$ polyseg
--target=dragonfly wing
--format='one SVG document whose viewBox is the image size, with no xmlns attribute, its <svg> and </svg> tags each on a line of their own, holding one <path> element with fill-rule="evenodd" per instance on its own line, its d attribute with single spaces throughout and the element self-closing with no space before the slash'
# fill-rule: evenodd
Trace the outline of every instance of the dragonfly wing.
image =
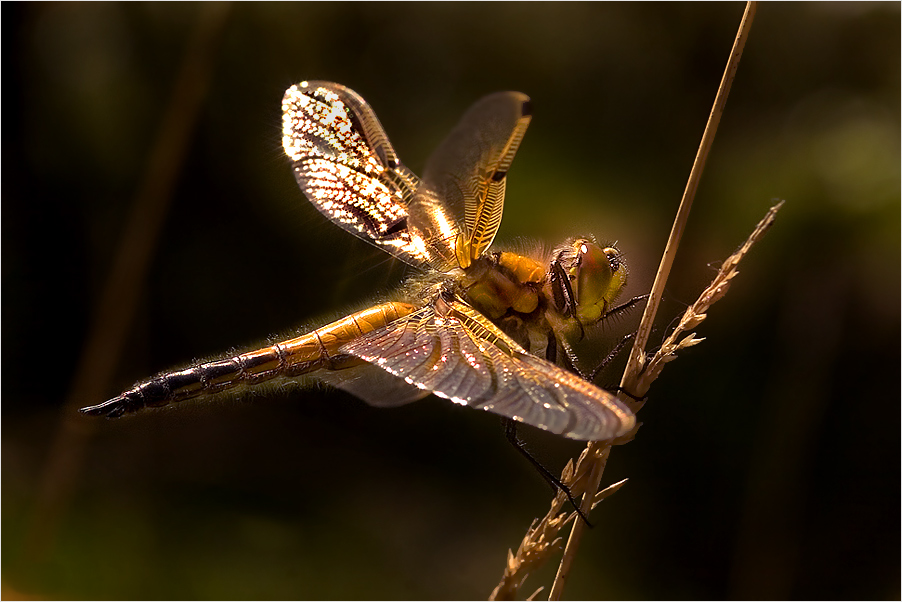
<svg viewBox="0 0 902 602">
<path fill-rule="evenodd" d="M 410 224 L 422 234 L 433 255 L 442 257 L 444 264 L 438 267 L 466 267 L 489 247 L 501 223 L 507 172 L 531 120 L 528 96 L 515 92 L 502 92 L 487 96 L 472 106 L 427 162 L 422 185 L 410 203 Z"/>
<path fill-rule="evenodd" d="M 296 179 L 309 200 L 327 217 L 342 228 L 378 246 L 411 265 L 421 266 L 428 260 L 421 243 L 408 228 L 408 202 L 419 186 L 419 179 L 400 162 L 375 114 L 362 98 L 350 89 L 335 83 L 312 81 L 289 87 L 283 98 L 283 148 L 291 159 Z"/>
<path fill-rule="evenodd" d="M 610 439 L 628 432 L 635 424 L 635 416 L 611 394 L 565 370 L 526 352 L 483 316 L 462 302 L 439 300 L 435 303 L 365 335 L 342 347 L 340 352 L 355 355 L 420 388 L 458 403 L 487 410 L 573 439 L 586 440 Z"/>
<path fill-rule="evenodd" d="M 430 392 L 421 389 L 371 364 L 368 363 L 338 371 L 320 371 L 313 375 L 316 379 L 343 390 L 361 399 L 370 405 L 377 407 L 396 407 L 419 400 L 427 396 Z"/>
</svg>

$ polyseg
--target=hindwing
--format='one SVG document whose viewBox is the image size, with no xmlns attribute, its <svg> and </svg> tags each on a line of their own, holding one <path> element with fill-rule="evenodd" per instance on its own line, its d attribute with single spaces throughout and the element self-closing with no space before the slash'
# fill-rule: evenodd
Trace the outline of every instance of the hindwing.
<svg viewBox="0 0 902 602">
<path fill-rule="evenodd" d="M 419 388 L 461 404 L 483 409 L 569 438 L 581 440 L 604 440 L 623 435 L 635 426 L 635 417 L 615 396 L 549 362 L 529 354 L 477 311 L 460 301 L 438 301 L 365 335 L 342 347 L 341 352 L 357 356 Z"/>
<path fill-rule="evenodd" d="M 519 92 L 499 92 L 481 99 L 468 110 L 455 128 L 442 142 L 427 162 L 422 183 L 410 205 L 411 225 L 422 233 L 433 254 L 444 259 L 445 267 L 467 267 L 487 250 L 497 233 L 502 217 L 507 173 L 531 119 L 529 97 Z M 446 224 L 455 224 L 455 229 L 449 229 Z"/>
</svg>

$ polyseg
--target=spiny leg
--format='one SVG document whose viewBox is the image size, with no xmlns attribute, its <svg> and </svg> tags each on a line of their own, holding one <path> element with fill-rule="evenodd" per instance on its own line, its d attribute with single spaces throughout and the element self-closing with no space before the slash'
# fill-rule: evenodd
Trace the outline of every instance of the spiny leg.
<svg viewBox="0 0 902 602">
<path fill-rule="evenodd" d="M 597 376 L 620 352 L 627 343 L 635 337 L 635 333 L 631 333 L 623 338 L 600 363 L 586 378 L 592 383 Z M 616 393 L 622 392 L 635 401 L 643 404 L 648 399 L 648 395 L 639 397 L 629 391 L 618 385 L 619 386 L 604 386 L 606 390 Z"/>
<path fill-rule="evenodd" d="M 610 364 L 629 342 L 635 337 L 635 333 L 630 333 L 622 338 L 608 354 L 589 374 L 584 377 L 592 383 L 599 373 Z"/>
<path fill-rule="evenodd" d="M 623 350 L 624 346 L 636 336 L 636 333 L 630 333 L 622 338 L 608 354 L 589 374 L 583 376 L 592 383 L 599 373 L 612 362 L 615 357 Z M 605 318 L 613 316 L 627 311 L 634 307 L 637 303 L 648 299 L 649 295 L 646 294 L 635 297 L 624 303 L 612 309 L 605 314 Z M 627 393 L 630 397 L 634 396 Z"/>
<path fill-rule="evenodd" d="M 640 302 L 648 299 L 650 294 L 643 294 L 635 297 L 613 308 L 605 314 L 605 318 L 627 311 Z"/>
<path fill-rule="evenodd" d="M 581 510 L 579 504 L 572 494 L 570 488 L 531 455 L 517 435 L 517 423 L 509 418 L 503 417 L 502 422 L 505 428 L 506 439 L 527 459 L 549 485 L 555 493 L 563 492 L 583 522 L 590 528 L 593 526 L 585 515 Z"/>
</svg>

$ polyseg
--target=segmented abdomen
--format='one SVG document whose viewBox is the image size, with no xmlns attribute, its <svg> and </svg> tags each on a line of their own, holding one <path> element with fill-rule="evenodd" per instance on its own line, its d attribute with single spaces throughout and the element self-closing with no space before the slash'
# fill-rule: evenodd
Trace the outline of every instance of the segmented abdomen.
<svg viewBox="0 0 902 602">
<path fill-rule="evenodd" d="M 365 363 L 356 357 L 339 353 L 342 346 L 362 335 L 377 329 L 416 310 L 416 306 L 398 302 L 388 302 L 358 312 L 304 335 L 229 358 L 207 362 L 182 370 L 163 374 L 140 383 L 116 397 L 101 404 L 80 409 L 82 413 L 97 416 L 116 417 L 148 407 L 158 407 L 204 395 L 215 394 L 239 385 L 253 385 L 279 377 L 295 377 L 319 370 L 340 370 Z"/>
</svg>

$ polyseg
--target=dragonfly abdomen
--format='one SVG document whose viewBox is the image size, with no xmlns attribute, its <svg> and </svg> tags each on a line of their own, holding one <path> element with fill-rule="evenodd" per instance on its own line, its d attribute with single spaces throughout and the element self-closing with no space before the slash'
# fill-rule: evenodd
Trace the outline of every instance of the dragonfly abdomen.
<svg viewBox="0 0 902 602">
<path fill-rule="evenodd" d="M 80 409 L 82 413 L 113 418 L 149 407 L 160 407 L 205 395 L 213 395 L 241 385 L 254 385 L 279 377 L 297 377 L 319 370 L 341 370 L 365 363 L 355 356 L 339 353 L 342 346 L 360 337 L 416 310 L 416 306 L 398 302 L 388 302 L 357 312 L 330 324 L 298 337 L 228 358 L 202 363 L 183 370 L 162 374 L 140 383 L 116 397 L 101 404 Z"/>
</svg>

